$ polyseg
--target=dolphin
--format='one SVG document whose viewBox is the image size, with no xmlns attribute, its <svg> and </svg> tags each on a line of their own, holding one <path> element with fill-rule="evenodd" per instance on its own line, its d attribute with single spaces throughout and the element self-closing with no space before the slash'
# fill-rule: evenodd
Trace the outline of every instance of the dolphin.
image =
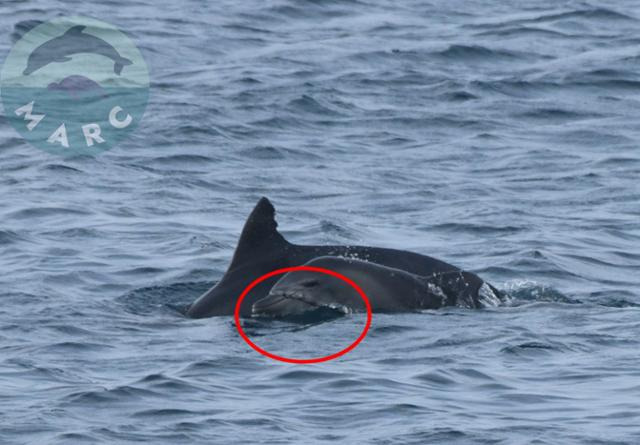
<svg viewBox="0 0 640 445">
<path fill-rule="evenodd" d="M 420 276 L 401 270 L 358 259 L 337 257 L 317 257 L 304 266 L 326 269 L 340 274 L 350 279 L 361 288 L 369 300 L 372 312 L 379 313 L 409 312 L 453 306 L 473 309 L 500 305 L 502 301 L 481 278 L 471 272 L 461 271 L 438 273 L 428 276 Z M 338 315 L 362 312 L 366 310 L 364 302 L 354 287 L 333 276 L 313 271 L 306 270 L 287 273 L 278 280 L 266 297 L 259 300 L 252 305 L 252 316 L 257 317 L 292 318 L 323 311 L 327 313 L 333 312 Z"/>
<path fill-rule="evenodd" d="M 111 59 L 114 63 L 114 73 L 120 75 L 124 66 L 131 65 L 132 61 L 120 55 L 116 49 L 104 40 L 90 34 L 82 33 L 86 26 L 78 25 L 70 28 L 63 34 L 46 42 L 34 49 L 28 57 L 27 66 L 23 71 L 23 75 L 28 75 L 49 64 L 55 62 L 60 63 L 70 61 L 73 54 L 86 53 L 98 54 Z"/>
<path fill-rule="evenodd" d="M 251 282 L 265 274 L 281 268 L 302 265 L 317 257 L 332 256 L 360 259 L 413 274 L 424 276 L 448 272 L 463 272 L 459 268 L 438 259 L 412 252 L 386 248 L 344 245 L 311 246 L 297 245 L 289 242 L 278 232 L 275 217 L 275 208 L 267 198 L 263 197 L 258 202 L 246 221 L 230 265 L 220 281 L 196 300 L 186 311 L 186 315 L 193 318 L 202 318 L 214 316 L 233 315 L 238 297 Z M 241 316 L 249 318 L 252 314 L 252 306 L 257 300 L 266 296 L 279 278 L 275 276 L 261 282 L 245 297 L 240 312 Z M 495 288 L 491 287 L 494 292 L 500 294 Z"/>
</svg>

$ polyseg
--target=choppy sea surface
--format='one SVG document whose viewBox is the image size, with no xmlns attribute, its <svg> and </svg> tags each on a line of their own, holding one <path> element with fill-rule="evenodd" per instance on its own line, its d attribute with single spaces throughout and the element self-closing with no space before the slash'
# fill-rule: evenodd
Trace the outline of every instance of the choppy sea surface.
<svg viewBox="0 0 640 445">
<path fill-rule="evenodd" d="M 168 443 L 573 444 L 639 444 L 640 440 L 640 5 L 634 1 L 404 1 L 359 0 L 299 1 L 103 1 L 8 0 L 0 3 L 0 55 L 4 58 L 29 21 L 81 14 L 109 22 L 127 33 L 142 51 L 151 73 L 150 105 L 133 137 L 101 156 L 62 158 L 34 149 L 0 116 L 0 442 L 4 444 Z M 319 365 L 294 365 L 273 361 L 257 353 L 241 340 L 230 317 L 190 320 L 173 308 L 190 303 L 224 274 L 246 216 L 263 194 L 275 203 L 281 230 L 292 242 L 378 245 L 426 253 L 475 272 L 515 298 L 509 306 L 483 310 L 446 309 L 419 314 L 375 315 L 368 337 L 350 355 Z M 337 352 L 351 339 L 364 318 L 355 316 L 298 330 L 276 323 L 251 330 L 257 341 L 291 357 Z"/>
</svg>

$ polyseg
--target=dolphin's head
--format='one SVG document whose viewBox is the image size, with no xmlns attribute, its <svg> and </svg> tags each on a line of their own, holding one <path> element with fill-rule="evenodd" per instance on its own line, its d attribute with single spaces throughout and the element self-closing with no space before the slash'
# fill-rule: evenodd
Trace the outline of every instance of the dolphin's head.
<svg viewBox="0 0 640 445">
<path fill-rule="evenodd" d="M 47 65 L 56 59 L 56 55 L 51 53 L 53 49 L 50 41 L 42 45 L 38 48 L 31 52 L 28 58 L 26 67 L 23 71 L 23 75 L 28 75 L 34 72 Z"/>
<path fill-rule="evenodd" d="M 23 75 L 29 75 L 45 65 L 45 63 L 42 63 L 41 59 L 36 53 L 32 53 L 29 57 L 28 59 L 27 66 L 23 71 Z"/>
<path fill-rule="evenodd" d="M 297 317 L 318 312 L 334 312 L 338 315 L 364 311 L 364 302 L 354 288 L 340 279 L 335 277 L 318 272 L 306 271 L 294 271 L 286 274 L 274 285 L 267 296 L 255 302 L 252 308 L 252 316 L 257 317 L 265 317 L 282 318 Z"/>
</svg>

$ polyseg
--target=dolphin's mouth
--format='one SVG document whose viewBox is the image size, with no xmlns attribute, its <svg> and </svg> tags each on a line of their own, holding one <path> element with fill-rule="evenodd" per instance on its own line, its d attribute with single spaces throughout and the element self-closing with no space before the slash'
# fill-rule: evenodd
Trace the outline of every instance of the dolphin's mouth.
<svg viewBox="0 0 640 445">
<path fill-rule="evenodd" d="M 314 300 L 311 296 L 297 292 L 290 293 L 286 292 L 280 292 L 276 293 L 271 293 L 266 297 L 255 302 L 252 307 L 252 317 L 258 317 L 281 318 L 291 318 L 321 314 L 324 317 L 331 318 L 351 313 L 351 309 L 345 306 L 333 303 L 324 303 Z"/>
</svg>

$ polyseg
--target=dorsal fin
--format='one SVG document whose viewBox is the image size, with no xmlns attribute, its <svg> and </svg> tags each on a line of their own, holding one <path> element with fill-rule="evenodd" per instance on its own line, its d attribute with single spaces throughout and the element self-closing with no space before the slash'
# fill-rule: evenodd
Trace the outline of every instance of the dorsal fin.
<svg viewBox="0 0 640 445">
<path fill-rule="evenodd" d="M 266 197 L 262 197 L 258 202 L 249 216 L 246 221 L 237 246 L 231 263 L 231 267 L 235 266 L 237 262 L 244 261 L 254 255 L 258 251 L 266 249 L 276 249 L 288 244 L 284 237 L 277 230 L 277 223 L 275 220 L 275 208 Z"/>
<path fill-rule="evenodd" d="M 65 33 L 70 35 L 72 34 L 76 35 L 82 33 L 82 31 L 87 27 L 83 25 L 77 25 L 68 29 Z"/>
</svg>

